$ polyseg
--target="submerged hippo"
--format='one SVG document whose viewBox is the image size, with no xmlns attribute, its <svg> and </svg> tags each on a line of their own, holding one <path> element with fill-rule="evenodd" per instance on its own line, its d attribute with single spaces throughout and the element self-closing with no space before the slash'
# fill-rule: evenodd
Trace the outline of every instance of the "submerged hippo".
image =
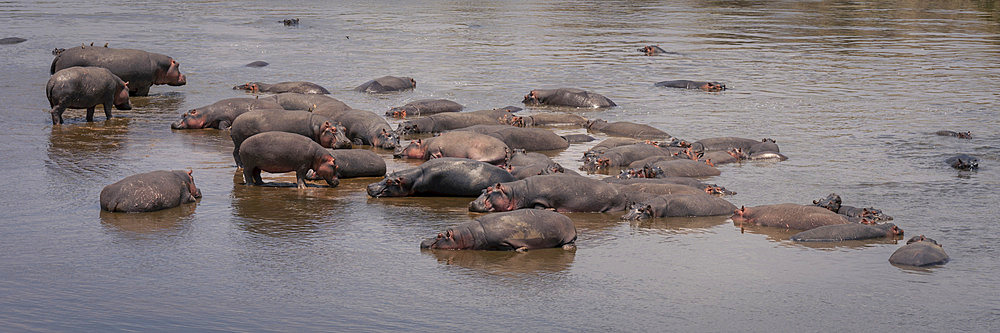
<svg viewBox="0 0 1000 333">
<path fill-rule="evenodd" d="M 459 129 L 453 131 L 466 131 L 478 133 L 494 137 L 502 141 L 511 149 L 523 149 L 529 151 L 539 151 L 565 149 L 569 147 L 569 143 L 564 139 L 553 132 L 549 130 L 540 128 L 525 128 L 506 125 L 476 125 Z"/>
<path fill-rule="evenodd" d="M 278 131 L 298 134 L 309 138 L 324 147 L 337 149 L 346 148 L 351 148 L 351 143 L 345 135 L 345 129 L 336 127 L 330 119 L 324 116 L 305 111 L 287 110 L 256 110 L 241 114 L 233 122 L 229 132 L 234 144 L 233 156 L 238 167 L 242 167 L 242 163 L 239 157 L 240 146 L 246 139 L 260 133 L 271 131 Z"/>
<path fill-rule="evenodd" d="M 535 249 L 561 247 L 565 249 L 572 249 L 577 236 L 575 227 L 572 220 L 561 214 L 553 212 L 540 210 L 518 210 L 516 211 L 486 215 L 469 222 L 448 228 L 445 232 L 439 234 L 434 238 L 430 238 L 421 242 L 420 247 L 426 249 L 472 250 L 521 251 Z"/>
<path fill-rule="evenodd" d="M 821 207 L 809 205 L 787 204 L 777 204 L 752 207 L 743 207 L 735 211 L 731 218 L 735 223 L 764 226 L 776 227 L 790 229 L 807 230 L 822 226 L 851 223 L 845 217 Z"/>
<path fill-rule="evenodd" d="M 801 242 L 834 242 L 852 240 L 861 240 L 874 238 L 891 237 L 898 235 L 903 235 L 903 230 L 891 223 L 875 224 L 847 223 L 849 224 L 840 224 L 823 226 L 804 231 L 791 236 L 789 240 Z"/>
<path fill-rule="evenodd" d="M 626 209 L 626 213 L 622 216 L 622 220 L 634 220 L 663 217 L 688 217 L 729 215 L 736 209 L 734 205 L 724 199 L 701 192 L 701 193 L 661 195 L 637 202 L 630 203 Z"/>
<path fill-rule="evenodd" d="M 372 197 L 441 196 L 475 197 L 488 187 L 494 184 L 515 181 L 514 177 L 504 169 L 486 163 L 463 158 L 438 158 L 426 162 L 417 167 L 395 172 L 386 176 L 382 181 L 368 185 L 367 190 L 368 195 Z"/>
<path fill-rule="evenodd" d="M 461 104 L 445 99 L 424 99 L 410 102 L 400 107 L 395 107 L 386 112 L 384 116 L 395 118 L 417 117 L 448 112 L 459 112 L 464 108 Z"/>
<path fill-rule="evenodd" d="M 668 133 L 648 125 L 629 122 L 616 122 L 610 123 L 601 119 L 590 121 L 586 124 L 587 131 L 598 132 L 613 136 L 624 137 L 638 139 L 647 139 L 654 140 L 669 139 L 673 138 Z"/>
<path fill-rule="evenodd" d="M 429 160 L 433 158 L 448 157 L 466 158 L 496 165 L 501 165 L 505 163 L 511 151 L 506 144 L 494 137 L 473 132 L 459 131 L 461 132 L 447 132 L 435 137 L 413 141 L 405 147 L 398 149 L 394 152 L 394 157 Z"/>
<path fill-rule="evenodd" d="M 317 94 L 290 93 L 282 93 L 270 96 L 264 98 L 271 99 L 282 107 L 287 110 L 305 110 L 331 117 L 335 116 L 352 109 L 352 108 L 341 101 L 327 95 Z"/>
<path fill-rule="evenodd" d="M 655 83 L 654 86 L 659 87 L 681 88 L 688 89 L 698 89 L 710 92 L 716 92 L 725 90 L 726 86 L 722 83 L 716 82 L 692 81 L 688 80 L 674 80 L 670 81 L 663 81 Z"/>
<path fill-rule="evenodd" d="M 521 116 L 511 114 L 503 117 L 500 122 L 507 125 L 523 127 L 562 125 L 567 125 L 586 126 L 588 119 L 578 115 L 568 113 L 556 112 L 550 112 L 548 113 L 543 113 Z"/>
<path fill-rule="evenodd" d="M 978 169 L 979 158 L 964 154 L 960 154 L 949 158 L 944 161 L 953 168 L 961 170 L 973 170 Z"/>
<path fill-rule="evenodd" d="M 364 83 L 354 89 L 355 91 L 369 93 L 383 93 L 401 91 L 415 88 L 416 84 L 415 80 L 409 77 L 403 77 L 385 76 Z"/>
<path fill-rule="evenodd" d="M 186 203 L 195 202 L 197 198 L 201 198 L 201 192 L 195 185 L 191 171 L 174 170 L 170 171 L 161 170 L 129 176 L 117 182 L 104 187 L 100 194 L 100 204 L 102 209 L 111 212 L 147 212 L 176 207 Z"/>
<path fill-rule="evenodd" d="M 231 98 L 219 101 L 213 104 L 193 109 L 181 115 L 181 120 L 171 124 L 171 129 L 196 129 L 209 128 L 224 129 L 229 128 L 232 122 L 235 118 L 244 113 L 254 110 L 269 109 L 284 109 L 272 99 L 242 98 Z"/>
<path fill-rule="evenodd" d="M 272 173 L 296 172 L 296 184 L 299 189 L 306 188 L 305 182 L 309 170 L 313 170 L 316 174 L 325 180 L 330 187 L 335 187 L 339 185 L 339 180 L 336 175 L 337 171 L 337 166 L 334 158 L 326 148 L 304 136 L 298 134 L 282 132 L 265 132 L 252 136 L 244 141 L 239 152 L 240 159 L 243 163 L 243 169 L 244 179 L 247 185 L 263 185 L 260 173 L 264 171 Z"/>
<path fill-rule="evenodd" d="M 580 89 L 572 88 L 560 88 L 558 89 L 538 89 L 530 91 L 524 98 L 522 102 L 527 105 L 568 106 L 566 107 L 589 108 L 600 108 L 618 106 L 612 100 L 602 95 Z"/>
<path fill-rule="evenodd" d="M 486 189 L 477 199 L 469 204 L 469 210 L 475 212 L 488 212 L 509 211 L 524 208 L 532 208 L 553 209 L 559 212 L 613 212 L 623 210 L 626 203 L 624 197 L 610 184 L 590 178 L 580 176 L 563 174 L 551 174 L 531 177 L 513 182 L 499 183 Z"/>
<path fill-rule="evenodd" d="M 322 86 L 311 82 L 301 81 L 291 81 L 289 82 L 281 82 L 273 84 L 269 84 L 260 82 L 250 82 L 232 87 L 235 90 L 244 90 L 249 92 L 282 93 L 289 93 L 287 92 L 306 94 L 329 94 L 330 92 Z"/>
<path fill-rule="evenodd" d="M 656 45 L 648 45 L 638 49 L 638 51 L 643 53 L 648 56 L 664 54 L 679 54 L 675 52 L 671 52 L 667 51 Z"/>
<path fill-rule="evenodd" d="M 914 237 L 907 241 L 907 244 L 896 250 L 889 258 L 889 262 L 895 265 L 916 266 L 925 266 L 943 264 L 947 262 L 950 258 L 944 251 L 942 246 L 932 239 L 921 235 Z"/>
<path fill-rule="evenodd" d="M 102 105 L 107 119 L 112 117 L 111 111 L 112 105 L 120 110 L 130 110 L 131 106 L 128 94 L 128 83 L 124 81 L 107 69 L 98 67 L 73 67 L 58 71 L 50 77 L 46 86 L 46 95 L 51 107 L 50 113 L 53 124 L 63 124 L 63 112 L 68 108 L 87 108 L 86 121 L 92 122 L 96 105 Z"/>
<path fill-rule="evenodd" d="M 6 45 L 17 44 L 28 40 L 23 38 L 17 37 L 7 37 L 5 38 L 0 39 L 0 45 Z"/>
<path fill-rule="evenodd" d="M 935 132 L 936 135 L 943 136 L 950 136 L 965 139 L 971 139 L 972 137 L 971 131 L 962 132 L 958 132 L 947 130 L 941 130 L 943 131 L 939 131 Z"/>
<path fill-rule="evenodd" d="M 179 70 L 179 63 L 166 55 L 131 49 L 120 49 L 104 47 L 83 46 L 67 49 L 55 56 L 50 67 L 50 74 L 54 74 L 60 70 L 76 66 L 93 66 L 106 68 L 126 82 L 129 82 L 129 91 L 131 96 L 147 96 L 151 86 L 165 84 L 173 86 L 181 86 L 186 84 L 186 78 Z"/>
<path fill-rule="evenodd" d="M 258 68 L 265 67 L 269 65 L 269 63 L 264 61 L 254 61 L 243 66 L 246 66 L 244 67 Z"/>
</svg>

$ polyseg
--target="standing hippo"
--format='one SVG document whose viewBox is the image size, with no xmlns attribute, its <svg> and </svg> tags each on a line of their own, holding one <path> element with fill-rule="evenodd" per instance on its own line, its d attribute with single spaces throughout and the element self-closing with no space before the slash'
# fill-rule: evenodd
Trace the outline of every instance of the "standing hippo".
<svg viewBox="0 0 1000 333">
<path fill-rule="evenodd" d="M 561 125 L 566 124 L 580 126 L 584 126 L 588 123 L 587 119 L 581 116 L 569 113 L 553 112 L 543 113 L 522 116 L 510 115 L 506 115 L 501 119 L 501 123 L 508 125 L 520 127 L 546 126 L 553 125 Z"/>
<path fill-rule="evenodd" d="M 626 213 L 622 216 L 622 220 L 635 220 L 662 217 L 689 217 L 708 216 L 729 215 L 737 208 L 724 199 L 703 193 L 659 195 L 643 201 L 632 203 L 626 208 Z"/>
<path fill-rule="evenodd" d="M 486 163 L 463 158 L 446 158 L 431 159 L 417 167 L 395 172 L 386 176 L 382 181 L 367 186 L 367 193 L 372 197 L 433 196 L 445 196 L 474 197 L 482 193 L 482 191 L 493 184 L 515 181 L 514 177 L 503 169 Z"/>
<path fill-rule="evenodd" d="M 949 256 L 943 251 L 943 247 L 934 240 L 921 235 L 914 237 L 907 241 L 907 244 L 896 250 L 889 258 L 889 262 L 894 265 L 917 266 L 917 267 L 924 266 L 943 264 L 949 261 Z"/>
<path fill-rule="evenodd" d="M 735 223 L 744 224 L 776 227 L 790 229 L 807 230 L 826 225 L 833 225 L 850 223 L 845 217 L 821 207 L 805 205 L 792 204 L 767 205 L 752 207 L 743 207 L 735 211 L 731 218 Z"/>
<path fill-rule="evenodd" d="M 710 92 L 716 92 L 725 90 L 726 86 L 722 83 L 716 82 L 692 81 L 688 80 L 674 80 L 670 81 L 663 81 L 655 83 L 654 86 L 659 87 L 681 88 L 688 89 L 699 89 Z"/>
<path fill-rule="evenodd" d="M 602 181 L 580 176 L 563 174 L 551 174 L 531 177 L 513 182 L 499 183 L 486 189 L 477 199 L 469 204 L 469 210 L 475 212 L 509 211 L 524 208 L 532 208 L 553 209 L 559 212 L 613 212 L 623 210 L 626 204 L 625 199 L 613 186 Z"/>
<path fill-rule="evenodd" d="M 343 125 L 347 130 L 347 136 L 352 140 L 355 145 L 368 145 L 385 149 L 394 149 L 399 147 L 399 138 L 384 118 L 370 111 L 352 109 L 341 113 L 331 115 L 314 109 L 314 113 L 322 114 L 330 116 L 334 121 Z"/>
<path fill-rule="evenodd" d="M 456 131 L 468 131 L 488 135 L 496 138 L 502 141 L 511 149 L 523 149 L 529 151 L 537 151 L 567 149 L 569 145 L 567 141 L 550 130 L 538 128 L 524 128 L 505 125 L 476 125 L 455 130 Z"/>
<path fill-rule="evenodd" d="M 395 158 L 407 158 L 428 160 L 432 158 L 449 157 L 467 158 L 496 165 L 501 165 L 505 163 L 510 153 L 510 149 L 499 139 L 489 136 L 472 132 L 447 132 L 435 137 L 413 141 L 405 147 L 398 149 L 393 153 Z"/>
<path fill-rule="evenodd" d="M 943 136 L 950 136 L 965 139 L 971 139 L 972 137 L 971 131 L 962 132 L 958 132 L 946 130 L 941 130 L 943 131 L 939 131 L 935 132 L 936 135 Z"/>
<path fill-rule="evenodd" d="M 401 91 L 415 88 L 416 84 L 415 80 L 409 77 L 403 77 L 385 76 L 364 83 L 354 89 L 355 91 L 369 93 L 383 93 Z"/>
<path fill-rule="evenodd" d="M 277 109 L 284 109 L 271 99 L 243 98 L 231 98 L 222 100 L 212 104 L 190 110 L 182 115 L 179 121 L 171 124 L 171 129 L 196 129 L 209 128 L 224 129 L 229 128 L 232 122 L 240 115 L 248 111 L 266 109 L 272 110 Z"/>
<path fill-rule="evenodd" d="M 288 93 L 282 93 L 266 97 L 267 99 L 271 99 L 283 108 L 287 110 L 305 110 L 331 117 L 352 109 L 351 107 L 336 99 L 323 94 L 307 94 L 290 92 Z"/>
<path fill-rule="evenodd" d="M 612 100 L 602 95 L 580 89 L 572 88 L 560 88 L 556 89 L 539 89 L 533 90 L 524 96 L 522 103 L 530 105 L 561 106 L 583 108 L 600 108 L 618 106 Z"/>
<path fill-rule="evenodd" d="M 648 139 L 652 140 L 671 139 L 672 137 L 668 133 L 645 124 L 640 124 L 628 122 L 619 122 L 609 123 L 604 120 L 599 119 L 590 121 L 586 124 L 587 131 L 600 132 L 612 136 L 627 137 L 637 139 Z"/>
<path fill-rule="evenodd" d="M 273 173 L 296 172 L 296 184 L 299 189 L 306 189 L 305 180 L 310 169 L 325 180 L 330 187 L 335 187 L 339 185 L 339 180 L 336 175 L 337 167 L 335 160 L 331 153 L 319 144 L 302 135 L 291 133 L 271 131 L 258 134 L 246 139 L 241 146 L 239 153 L 240 159 L 243 163 L 243 169 L 244 179 L 247 185 L 262 185 L 261 171 Z"/>
<path fill-rule="evenodd" d="M 469 222 L 448 228 L 445 232 L 439 234 L 434 238 L 425 239 L 419 246 L 423 249 L 516 251 L 522 252 L 527 250 L 536 249 L 561 247 L 568 250 L 575 248 L 574 243 L 577 237 L 575 226 L 572 220 L 561 214 L 549 211 L 535 210 L 518 210 L 516 211 L 486 215 Z"/>
<path fill-rule="evenodd" d="M 129 83 L 129 91 L 131 96 L 147 96 L 151 86 L 165 84 L 173 86 L 181 86 L 186 84 L 186 78 L 179 70 L 179 63 L 166 55 L 131 49 L 120 49 L 104 47 L 87 47 L 81 46 L 68 49 L 60 53 L 54 58 L 50 67 L 50 74 L 54 74 L 61 69 L 77 66 L 93 66 L 106 68 L 123 80 Z"/>
<path fill-rule="evenodd" d="M 200 191 L 195 185 L 191 171 L 174 170 L 170 171 L 161 170 L 129 176 L 115 183 L 104 187 L 100 194 L 100 203 L 103 210 L 114 212 L 147 212 L 176 207 L 182 204 L 194 202 L 202 196 Z"/>
<path fill-rule="evenodd" d="M 329 94 L 330 92 L 322 86 L 311 82 L 301 81 L 291 81 L 289 82 L 281 82 L 274 84 L 270 84 L 259 82 L 249 82 L 245 84 L 238 85 L 233 87 L 234 90 L 245 90 L 249 92 L 282 93 L 320 94 Z"/>
<path fill-rule="evenodd" d="M 789 240 L 800 242 L 835 242 L 853 240 L 861 240 L 874 238 L 891 237 L 898 235 L 903 235 L 904 231 L 891 223 L 875 224 L 847 223 L 849 224 L 840 224 L 823 226 L 804 231 L 791 236 Z"/>
<path fill-rule="evenodd" d="M 63 124 L 63 112 L 68 108 L 87 108 L 86 121 L 92 121 L 96 105 L 102 105 L 107 119 L 112 118 L 111 109 L 112 105 L 120 110 L 131 110 L 128 92 L 128 83 L 124 81 L 107 69 L 98 67 L 73 67 L 58 71 L 50 77 L 46 85 L 46 95 L 51 107 L 50 111 L 53 124 Z"/>
<path fill-rule="evenodd" d="M 234 144 L 233 156 L 238 167 L 242 167 L 242 163 L 239 157 L 240 146 L 247 138 L 260 133 L 271 131 L 278 131 L 298 134 L 309 138 L 324 147 L 337 149 L 346 148 L 351 148 L 351 143 L 345 135 L 343 128 L 338 129 L 329 118 L 306 111 L 262 110 L 257 110 L 243 113 L 233 121 L 230 131 L 230 135 Z"/>
<path fill-rule="evenodd" d="M 949 158 L 944 161 L 953 168 L 961 170 L 973 170 L 978 169 L 978 165 L 979 159 L 975 157 L 968 155 L 964 154 L 960 154 Z"/>
<path fill-rule="evenodd" d="M 399 107 L 395 107 L 386 112 L 384 116 L 395 118 L 417 117 L 448 112 L 459 112 L 464 108 L 461 104 L 445 99 L 424 99 L 411 102 Z"/>
</svg>

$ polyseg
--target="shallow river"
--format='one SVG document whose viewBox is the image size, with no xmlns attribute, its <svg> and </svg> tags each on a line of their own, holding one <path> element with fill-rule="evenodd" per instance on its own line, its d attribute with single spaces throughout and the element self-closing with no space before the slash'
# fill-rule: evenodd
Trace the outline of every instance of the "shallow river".
<svg viewBox="0 0 1000 333">
<path fill-rule="evenodd" d="M 343 3 L 302 1 L 154 1 L 116 2 L 0 1 L 0 37 L 19 36 L 29 41 L 0 47 L 0 166 L 9 180 L 0 204 L 0 322 L 5 331 L 207 330 L 236 331 L 456 330 L 519 331 L 904 331 L 1000 331 L 1000 52 L 1000 9 L 992 1 L 682 1 L 574 1 L 570 2 L 404 1 Z M 229 88 L 248 81 L 316 81 L 352 107 L 379 112 L 420 98 L 448 98 L 476 110 L 519 104 L 523 95 L 534 88 L 577 87 L 605 94 L 621 107 L 580 111 L 584 117 L 648 123 L 684 139 L 730 136 L 776 139 L 789 161 L 722 166 L 722 175 L 706 180 L 739 192 L 728 199 L 739 207 L 790 202 L 805 204 L 833 192 L 842 195 L 845 205 L 880 207 L 910 236 L 924 234 L 943 244 L 952 262 L 925 270 L 895 267 L 886 260 L 904 242 L 888 240 L 817 246 L 788 242 L 789 231 L 755 228 L 744 233 L 726 217 L 622 222 L 619 214 L 570 214 L 579 232 L 577 251 L 543 250 L 525 253 L 421 252 L 418 241 L 473 217 L 462 198 L 369 199 L 362 189 L 377 178 L 345 180 L 339 188 L 246 188 L 233 163 L 229 135 L 215 130 L 173 131 L 168 127 L 183 111 L 247 93 Z M 84 122 L 82 109 L 68 111 L 65 125 L 51 126 L 44 90 L 53 49 L 93 43 L 165 53 L 179 61 L 189 83 L 182 87 L 154 86 L 149 97 L 132 97 L 133 111 L 117 111 L 111 121 Z M 159 169 L 191 169 L 204 197 L 196 204 L 150 214 L 101 213 L 97 196 L 103 187 L 128 175 Z M 419 83 L 414 91 L 373 97 L 350 91 L 356 85 L 382 75 L 412 76 Z M 731 88 L 721 94 L 656 88 L 654 82 L 673 79 L 717 80 Z M 980 171 L 959 173 L 942 161 L 959 152 L 980 157 Z M 571 169 L 591 144 L 574 145 L 553 157 Z M 646 57 L 635 49 L 653 43 L 678 54 Z M 942 129 L 972 131 L 972 140 L 935 136 Z M 413 166 L 379 149 L 393 171 Z M 265 175 L 269 181 L 293 182 L 292 175 Z M 272 63 L 261 69 L 242 67 L 255 59 Z M 284 27 L 279 19 L 299 17 L 299 27 Z M 572 127 L 559 133 L 586 133 Z"/>
</svg>

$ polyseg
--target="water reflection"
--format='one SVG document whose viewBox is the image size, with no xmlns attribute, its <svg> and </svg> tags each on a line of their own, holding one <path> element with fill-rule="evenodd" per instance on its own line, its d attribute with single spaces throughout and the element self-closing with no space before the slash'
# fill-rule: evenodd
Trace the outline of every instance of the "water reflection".
<svg viewBox="0 0 1000 333">
<path fill-rule="evenodd" d="M 115 229 L 119 231 L 143 234 L 148 234 L 166 231 L 176 230 L 178 231 L 186 228 L 193 217 L 197 204 L 197 203 L 184 204 L 178 207 L 151 212 L 139 213 L 128 213 L 100 211 L 100 220 L 103 226 Z"/>
<path fill-rule="evenodd" d="M 128 134 L 130 120 L 126 118 L 113 118 L 109 121 L 74 124 L 67 124 L 52 126 L 49 137 L 49 143 L 47 151 L 48 158 L 46 162 L 47 170 L 57 176 L 73 178 L 74 182 L 78 181 L 77 177 L 96 177 L 113 168 L 119 160 L 121 151 L 125 148 Z"/>
<path fill-rule="evenodd" d="M 325 222 L 329 222 L 330 218 L 341 205 L 334 198 L 333 194 L 328 192 L 328 188 L 309 188 L 301 190 L 294 188 L 294 181 L 290 188 L 282 186 L 248 186 L 240 184 L 234 184 L 232 192 L 232 206 L 234 214 L 239 217 L 236 221 L 240 228 L 246 231 L 270 236 L 279 237 L 299 236 L 313 234 L 319 231 Z"/>
<path fill-rule="evenodd" d="M 559 248 L 533 250 L 521 253 L 514 251 L 489 251 L 467 250 L 420 250 L 424 253 L 432 255 L 443 265 L 454 265 L 491 274 L 527 274 L 550 273 L 565 271 L 571 267 L 575 257 L 576 250 L 566 250 Z"/>
</svg>

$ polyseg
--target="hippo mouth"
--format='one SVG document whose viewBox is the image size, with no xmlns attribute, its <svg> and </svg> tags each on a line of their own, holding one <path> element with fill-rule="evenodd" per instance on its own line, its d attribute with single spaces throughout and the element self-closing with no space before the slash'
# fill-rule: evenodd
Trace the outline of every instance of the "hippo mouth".
<svg viewBox="0 0 1000 333">
<path fill-rule="evenodd" d="M 177 121 L 179 122 L 171 123 L 171 129 L 187 129 L 187 128 L 186 124 L 182 121 Z"/>
</svg>

